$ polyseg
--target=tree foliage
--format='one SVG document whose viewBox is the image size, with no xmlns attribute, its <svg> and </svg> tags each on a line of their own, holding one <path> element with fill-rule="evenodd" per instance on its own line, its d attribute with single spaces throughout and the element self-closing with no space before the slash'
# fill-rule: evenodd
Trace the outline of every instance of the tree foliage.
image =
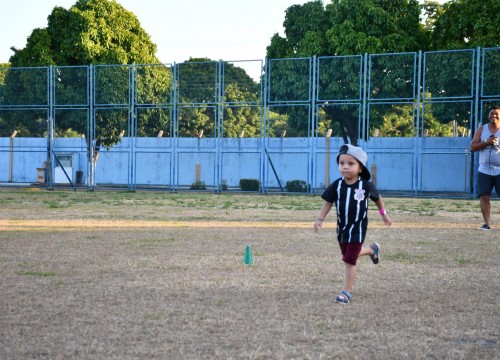
<svg viewBox="0 0 500 360">
<path fill-rule="evenodd" d="M 452 53 L 432 53 L 427 56 L 424 70 L 427 76 L 426 87 L 424 93 L 434 99 L 450 97 L 459 97 L 466 98 L 472 94 L 474 77 L 473 68 L 475 61 L 473 52 L 466 49 L 473 49 L 479 46 L 484 48 L 500 46 L 500 25 L 498 21 L 491 21 L 500 11 L 500 2 L 496 0 L 456 0 L 445 3 L 437 12 L 430 27 L 431 33 L 431 50 L 456 50 Z M 468 128 L 470 124 L 471 107 L 459 103 L 442 105 L 438 104 L 433 106 L 433 113 L 437 120 L 435 124 L 447 124 L 451 120 L 458 124 L 459 128 Z M 499 85 L 491 86 L 491 84 L 498 84 L 499 68 L 500 63 L 497 51 L 485 54 L 484 61 L 485 68 L 490 70 L 482 75 L 486 91 L 492 91 L 495 95 L 499 93 Z"/>
<path fill-rule="evenodd" d="M 418 49 L 425 49 L 427 40 L 420 19 L 420 8 L 417 0 L 335 0 L 326 5 L 326 12 L 331 24 L 326 32 L 328 51 L 329 55 L 348 55 L 364 53 L 377 54 L 381 53 L 414 51 Z"/>
<path fill-rule="evenodd" d="M 156 55 L 156 46 L 142 28 L 136 16 L 113 0 L 79 0 L 69 10 L 56 6 L 49 16 L 47 28 L 35 29 L 28 38 L 26 48 L 17 50 L 10 60 L 12 70 L 6 75 L 3 105 L 42 105 L 47 103 L 48 85 L 45 67 L 33 74 L 32 69 L 21 70 L 17 68 L 56 66 L 56 98 L 56 105 L 74 105 L 87 106 L 89 102 L 88 84 L 90 80 L 86 65 L 95 64 L 95 82 L 99 84 L 96 100 L 96 106 L 128 106 L 131 101 L 130 96 L 136 96 L 139 102 L 159 104 L 168 101 L 170 82 L 170 69 L 162 65 L 140 70 L 137 82 L 138 86 L 134 95 L 130 90 L 131 64 L 159 64 Z M 95 141 L 99 145 L 110 147 L 120 141 L 119 135 L 130 114 L 125 111 L 114 111 L 110 117 L 103 117 L 106 111 L 96 111 Z M 67 128 L 77 133 L 86 134 L 88 114 L 84 112 L 66 111 L 57 111 L 56 116 L 56 135 L 68 134 Z M 47 130 L 31 126 L 29 114 L 15 112 L 5 116 L 5 126 L 21 126 L 20 136 L 44 136 Z M 145 112 L 141 124 L 151 124 Z M 128 135 L 132 130 L 125 127 Z M 18 97 L 22 92 L 23 98 Z M 146 130 L 140 128 L 139 132 Z"/>
<path fill-rule="evenodd" d="M 172 67 L 161 65 L 156 57 L 156 47 L 135 16 L 113 0 L 78 0 L 69 10 L 56 6 L 49 16 L 47 28 L 33 29 L 24 49 L 17 50 L 10 60 L 10 67 L 0 67 L 0 104 L 15 107 L 28 106 L 30 110 L 1 111 L 0 116 L 0 133 L 7 136 L 15 127 L 21 136 L 46 136 L 48 112 L 36 109 L 47 107 L 50 86 L 55 86 L 55 136 L 74 136 L 88 133 L 89 103 L 92 97 L 95 109 L 95 138 L 97 145 L 110 147 L 119 142 L 121 133 L 155 137 L 159 133 L 181 136 L 222 136 L 229 137 L 260 135 L 261 104 L 260 85 L 251 79 L 244 70 L 232 64 L 198 58 L 176 65 L 177 78 L 173 79 Z M 433 1 L 426 1 L 421 5 L 415 0 L 333 0 L 326 2 L 316 0 L 287 8 L 284 21 L 285 37 L 274 33 L 267 48 L 269 85 L 266 95 L 269 107 L 266 135 L 278 136 L 285 130 L 288 136 L 310 136 L 312 131 L 321 134 L 331 127 L 334 135 L 356 144 L 359 136 L 370 136 L 375 124 L 382 134 L 402 134 L 410 129 L 407 123 L 412 106 L 393 107 L 389 110 L 374 106 L 369 113 L 371 129 L 362 135 L 359 123 L 365 64 L 369 69 L 368 98 L 375 101 L 389 99 L 412 103 L 415 96 L 415 51 L 461 49 L 453 53 L 427 52 L 421 72 L 425 78 L 425 89 L 418 89 L 425 100 L 464 99 L 470 97 L 473 75 L 474 58 L 470 48 L 500 46 L 500 23 L 493 20 L 500 9 L 499 0 L 453 0 L 443 5 Z M 452 120 L 458 128 L 470 126 L 470 107 L 457 103 L 453 105 L 434 104 L 423 112 L 431 134 L 448 134 Z M 498 71 L 493 70 L 483 75 L 486 90 L 498 95 Z M 312 56 L 320 56 L 316 84 L 318 108 L 312 109 L 313 74 Z M 484 59 L 488 69 L 499 69 L 500 51 L 488 53 Z M 53 65 L 55 84 L 49 84 L 48 65 Z M 176 90 L 178 113 L 174 115 L 171 96 Z M 136 129 L 129 129 L 131 115 L 136 117 Z M 313 111 L 318 114 L 318 124 L 311 124 Z M 91 80 L 97 90 L 91 95 L 88 90 Z M 373 54 L 366 65 L 361 54 Z M 178 119 L 177 128 L 173 128 L 173 118 Z M 136 112 L 131 114 L 133 100 Z M 93 72 L 86 66 L 92 64 Z"/>
<path fill-rule="evenodd" d="M 158 63 L 156 56 L 156 46 L 151 40 L 149 36 L 141 27 L 140 23 L 135 15 L 124 8 L 114 0 L 79 0 L 68 10 L 56 6 L 48 17 L 48 27 L 43 29 L 35 29 L 28 38 L 26 47 L 16 52 L 10 59 L 12 67 L 44 66 L 48 65 L 71 66 L 91 64 L 129 64 L 136 63 L 143 64 Z"/>
<path fill-rule="evenodd" d="M 321 0 L 317 0 L 300 5 L 293 5 L 287 9 L 283 25 L 285 29 L 285 39 L 278 34 L 273 36 L 267 50 L 268 57 L 273 58 L 312 56 L 354 55 L 367 52 L 375 54 L 379 53 L 412 51 L 426 48 L 428 41 L 424 28 L 420 21 L 420 8 L 417 0 L 334 0 L 324 6 Z"/>
<path fill-rule="evenodd" d="M 191 58 L 186 62 L 177 65 L 178 81 L 178 90 L 181 106 L 178 128 L 178 135 L 183 137 L 192 136 L 198 136 L 202 130 L 205 137 L 212 137 L 218 135 L 214 132 L 217 127 L 215 110 L 218 103 L 222 103 L 222 137 L 238 137 L 242 132 L 246 136 L 253 137 L 259 135 L 260 113 L 259 109 L 260 99 L 260 86 L 252 80 L 244 70 L 230 63 L 223 63 L 220 70 L 221 63 L 205 58 Z M 222 90 L 221 95 L 217 93 L 218 85 Z"/>
<path fill-rule="evenodd" d="M 270 58 L 302 58 L 320 55 L 318 93 L 319 100 L 324 101 L 317 129 L 319 134 L 327 125 L 334 130 L 334 136 L 342 136 L 346 142 L 357 143 L 359 133 L 359 110 L 351 104 L 332 105 L 332 101 L 359 102 L 361 98 L 360 85 L 361 71 L 358 54 L 378 54 L 382 56 L 370 56 L 368 65 L 370 79 L 368 97 L 376 100 L 393 99 L 413 101 L 415 96 L 414 56 L 408 52 L 454 49 L 466 49 L 477 46 L 487 47 L 499 46 L 500 28 L 498 21 L 489 21 L 500 9 L 499 0 L 454 0 L 443 5 L 433 1 L 427 1 L 420 5 L 417 0 L 333 0 L 325 5 L 319 0 L 289 7 L 286 12 L 284 22 L 285 36 L 273 35 L 266 54 Z M 426 77 L 426 89 L 418 89 L 433 99 L 466 98 L 470 96 L 472 60 L 470 53 L 428 54 L 423 72 Z M 296 94 L 307 89 L 302 73 L 297 74 L 291 63 L 279 69 L 275 67 L 268 70 L 272 79 L 269 91 L 271 97 L 289 101 Z M 434 106 L 433 117 L 426 122 L 435 126 L 434 134 L 448 133 L 437 129 L 441 125 L 448 127 L 451 120 L 458 121 L 461 127 L 469 126 L 470 110 L 458 105 Z M 374 123 L 380 122 L 385 115 L 374 109 L 370 114 Z M 496 57 L 492 55 L 487 60 L 495 65 Z M 304 133 L 308 122 L 303 118 L 302 126 Z M 450 108 L 455 108 L 454 116 L 450 119 Z M 280 86 L 281 81 L 294 85 Z M 494 75 L 485 74 L 486 81 Z M 279 111 L 287 111 L 284 106 Z"/>
<path fill-rule="evenodd" d="M 258 107 L 256 106 L 259 99 L 255 93 L 248 93 L 245 89 L 241 89 L 236 83 L 229 83 L 225 88 L 225 99 L 226 104 L 223 109 L 224 113 L 223 120 L 223 136 L 229 138 L 235 138 L 241 135 L 248 137 L 258 137 L 260 128 L 260 112 Z"/>
<path fill-rule="evenodd" d="M 282 57 L 339 56 L 355 55 L 367 52 L 373 54 L 414 51 L 427 46 L 428 40 L 424 27 L 420 20 L 420 7 L 416 0 L 334 0 L 325 6 L 319 1 L 314 1 L 301 5 L 295 5 L 287 9 L 284 22 L 285 38 L 277 34 L 273 36 L 267 50 L 268 57 Z M 342 100 L 354 94 L 353 100 L 360 96 L 359 81 L 347 81 L 349 76 L 361 77 L 358 59 L 344 61 L 346 58 L 340 58 L 335 64 L 321 68 L 323 81 L 320 79 L 321 94 L 339 94 Z M 349 105 L 339 106 L 327 106 L 328 99 L 332 99 L 329 95 L 325 95 L 325 103 L 323 110 L 327 118 L 339 124 L 337 136 L 342 136 L 346 142 L 349 137 L 354 144 L 358 141 L 358 110 Z M 290 65 L 273 73 L 271 68 L 271 76 L 284 79 L 297 87 L 306 83 L 302 78 L 294 75 Z M 406 70 L 393 64 L 385 65 L 393 65 L 391 77 L 383 80 L 385 82 L 407 78 Z M 291 87 L 278 87 L 271 81 L 270 93 L 275 93 L 282 98 L 290 98 Z M 408 86 L 402 80 L 400 86 Z M 303 120 L 303 128 L 307 126 L 307 122 Z M 390 87 L 384 86 L 386 92 Z M 372 91 L 380 91 L 380 88 Z"/>
<path fill-rule="evenodd" d="M 432 36 L 432 48 L 437 50 L 458 49 L 465 49 L 477 47 L 496 47 L 500 46 L 500 23 L 498 20 L 500 9 L 500 2 L 497 0 L 453 0 L 445 3 L 439 14 L 433 23 Z"/>
</svg>

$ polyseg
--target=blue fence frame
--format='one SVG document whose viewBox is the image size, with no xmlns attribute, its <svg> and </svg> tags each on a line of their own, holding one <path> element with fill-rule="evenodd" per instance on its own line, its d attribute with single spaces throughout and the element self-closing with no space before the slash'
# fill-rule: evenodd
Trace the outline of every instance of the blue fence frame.
<svg viewBox="0 0 500 360">
<path fill-rule="evenodd" d="M 353 140 L 352 136 L 333 138 L 319 132 L 321 112 L 337 109 L 348 109 L 357 123 L 353 125 L 357 134 L 358 144 L 375 156 L 395 157 L 391 143 L 398 142 L 397 138 L 376 139 L 378 130 L 374 126 L 373 114 L 380 113 L 386 108 L 411 106 L 413 139 L 401 143 L 398 150 L 411 159 L 410 186 L 402 192 L 416 196 L 424 196 L 430 192 L 446 193 L 446 189 L 426 185 L 429 171 L 426 164 L 432 156 L 465 157 L 464 189 L 458 196 L 474 196 L 474 165 L 477 158 L 462 147 L 450 148 L 448 142 L 445 148 L 427 144 L 425 114 L 439 108 L 442 113 L 447 107 L 460 109 L 460 117 L 467 126 L 466 133 L 453 135 L 471 140 L 474 131 L 486 118 L 487 107 L 500 101 L 500 87 L 490 79 L 499 79 L 500 48 L 478 48 L 465 50 L 336 56 L 238 61 L 189 62 L 176 64 L 114 65 L 96 65 L 69 67 L 14 68 L 1 70 L 32 77 L 39 83 L 30 90 L 29 98 L 37 98 L 36 103 L 23 103 L 23 93 L 19 97 L 19 101 L 11 104 L 0 103 L 0 113 L 8 111 L 40 111 L 46 113 L 47 132 L 46 145 L 14 150 L 47 154 L 47 187 L 52 189 L 58 186 L 54 176 L 58 153 L 81 152 L 87 162 L 85 188 L 92 189 L 110 186 L 133 190 L 148 187 L 143 166 L 149 157 L 157 155 L 166 166 L 161 171 L 169 174 L 164 183 L 152 186 L 161 190 L 172 191 L 187 190 L 184 165 L 200 155 L 210 163 L 208 191 L 226 191 L 224 184 L 232 159 L 243 155 L 258 161 L 258 169 L 249 174 L 238 168 L 242 175 L 259 179 L 261 193 L 283 192 L 283 182 L 294 175 L 308 184 L 308 193 L 320 193 L 328 179 L 336 176 L 335 156 L 330 157 L 340 143 Z M 226 101 L 226 69 L 229 64 L 243 68 L 249 64 L 257 64 L 261 70 L 258 94 L 254 101 Z M 258 110 L 260 134 L 254 139 L 230 139 L 224 134 L 225 110 L 251 108 Z M 96 122 L 117 112 L 126 114 L 127 122 L 124 126 L 123 140 L 114 152 L 106 152 L 96 145 Z M 273 108 L 286 108 L 299 114 L 308 132 L 300 141 L 288 141 L 286 131 L 294 132 L 284 128 L 281 134 L 271 134 Z M 59 117 L 71 112 L 77 114 L 86 125 L 85 141 L 89 146 L 82 150 L 82 144 L 72 145 L 55 136 Z M 168 118 L 167 136 L 147 144 L 138 132 L 141 113 L 157 110 L 159 116 Z M 183 114 L 193 109 L 203 109 L 210 120 L 210 135 L 187 138 L 179 135 Z M 143 84 L 142 77 L 155 70 L 167 69 L 170 87 L 151 98 L 139 96 Z M 94 160 L 98 153 L 102 156 L 126 157 L 124 166 L 113 170 L 118 182 L 98 181 L 99 176 L 111 170 L 99 168 Z M 184 90 L 213 89 L 212 95 L 192 101 L 185 101 Z M 184 69 L 209 71 L 210 77 L 203 79 L 188 76 Z M 60 90 L 60 84 L 67 78 L 75 83 L 74 94 Z M 3 141 L 0 147 L 2 157 L 13 151 Z M 118 101 L 111 102 L 106 96 L 110 92 L 121 94 Z M 435 64 L 442 64 L 444 58 L 450 65 L 448 69 L 436 68 Z M 333 166 L 326 164 L 323 175 L 323 161 L 333 161 Z M 388 81 L 394 86 L 388 90 L 383 83 Z M 449 76 L 434 76 L 439 72 Z M 294 165 L 301 170 L 290 170 Z M 7 182 L 17 182 L 10 177 Z M 458 191 L 451 191 L 455 197 Z"/>
</svg>

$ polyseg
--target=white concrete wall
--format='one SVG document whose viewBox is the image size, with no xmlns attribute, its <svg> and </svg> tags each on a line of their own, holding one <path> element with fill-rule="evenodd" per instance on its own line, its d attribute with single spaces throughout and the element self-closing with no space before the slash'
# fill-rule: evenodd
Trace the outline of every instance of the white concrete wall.
<svg viewBox="0 0 500 360">
<path fill-rule="evenodd" d="M 338 149 L 343 143 L 342 138 L 330 138 L 328 143 L 325 138 L 214 139 L 182 138 L 123 138 L 121 142 L 109 150 L 101 148 L 95 170 L 95 184 L 100 185 L 172 186 L 182 188 L 188 187 L 196 181 L 196 168 L 199 163 L 200 179 L 209 187 L 215 187 L 224 182 L 231 188 L 237 188 L 241 178 L 258 179 L 264 189 L 279 188 L 279 181 L 284 188 L 288 180 L 303 180 L 319 191 L 339 176 L 336 159 Z M 468 150 L 470 138 L 456 137 L 452 138 L 373 138 L 362 145 L 369 155 L 368 168 L 375 171 L 376 186 L 381 190 L 396 191 L 470 192 L 471 156 Z M 0 138 L 0 183 L 8 182 L 11 170 L 13 183 L 35 183 L 37 179 L 37 169 L 42 167 L 47 158 L 47 140 L 42 138 L 14 138 L 12 150 L 9 138 Z M 86 141 L 82 138 L 62 138 L 54 140 L 54 150 L 57 155 L 73 155 L 71 178 L 75 183 L 77 171 L 83 171 L 83 184 L 87 183 L 88 166 Z"/>
</svg>

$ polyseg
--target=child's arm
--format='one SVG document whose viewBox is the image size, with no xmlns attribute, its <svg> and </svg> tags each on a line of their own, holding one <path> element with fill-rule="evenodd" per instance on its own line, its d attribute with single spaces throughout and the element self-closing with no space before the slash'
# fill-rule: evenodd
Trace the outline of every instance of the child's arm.
<svg viewBox="0 0 500 360">
<path fill-rule="evenodd" d="M 385 224 L 389 226 L 392 224 L 392 220 L 391 219 L 388 215 L 384 205 L 384 203 L 381 196 L 379 198 L 375 203 L 377 206 L 380 214 Z"/>
<path fill-rule="evenodd" d="M 325 218 L 331 209 L 333 205 L 334 204 L 326 201 L 325 201 L 318 217 L 315 222 L 313 226 L 314 231 L 317 232 L 323 226 L 323 222 Z"/>
</svg>

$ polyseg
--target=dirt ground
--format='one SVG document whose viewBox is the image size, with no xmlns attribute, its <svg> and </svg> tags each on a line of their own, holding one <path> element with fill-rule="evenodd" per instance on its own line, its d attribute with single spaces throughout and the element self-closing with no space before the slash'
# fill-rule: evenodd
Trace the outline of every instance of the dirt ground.
<svg viewBox="0 0 500 360">
<path fill-rule="evenodd" d="M 334 300 L 342 286 L 343 268 L 334 234 L 336 215 L 330 214 L 322 231 L 316 234 L 311 229 L 323 202 L 319 196 L 180 194 L 144 192 L 118 192 L 24 191 L 0 189 L 0 359 L 500 359 L 500 214 L 492 215 L 492 232 L 476 230 L 482 223 L 477 201 L 403 198 L 385 198 L 386 206 L 394 222 L 392 227 L 386 229 L 372 203 L 367 243 L 377 241 L 382 245 L 380 265 L 373 265 L 369 258 L 360 258 L 352 302 L 348 305 L 335 304 Z M 242 263 L 246 245 L 251 247 L 253 266 Z M 499 201 L 493 203 L 493 213 L 500 208 Z"/>
</svg>

